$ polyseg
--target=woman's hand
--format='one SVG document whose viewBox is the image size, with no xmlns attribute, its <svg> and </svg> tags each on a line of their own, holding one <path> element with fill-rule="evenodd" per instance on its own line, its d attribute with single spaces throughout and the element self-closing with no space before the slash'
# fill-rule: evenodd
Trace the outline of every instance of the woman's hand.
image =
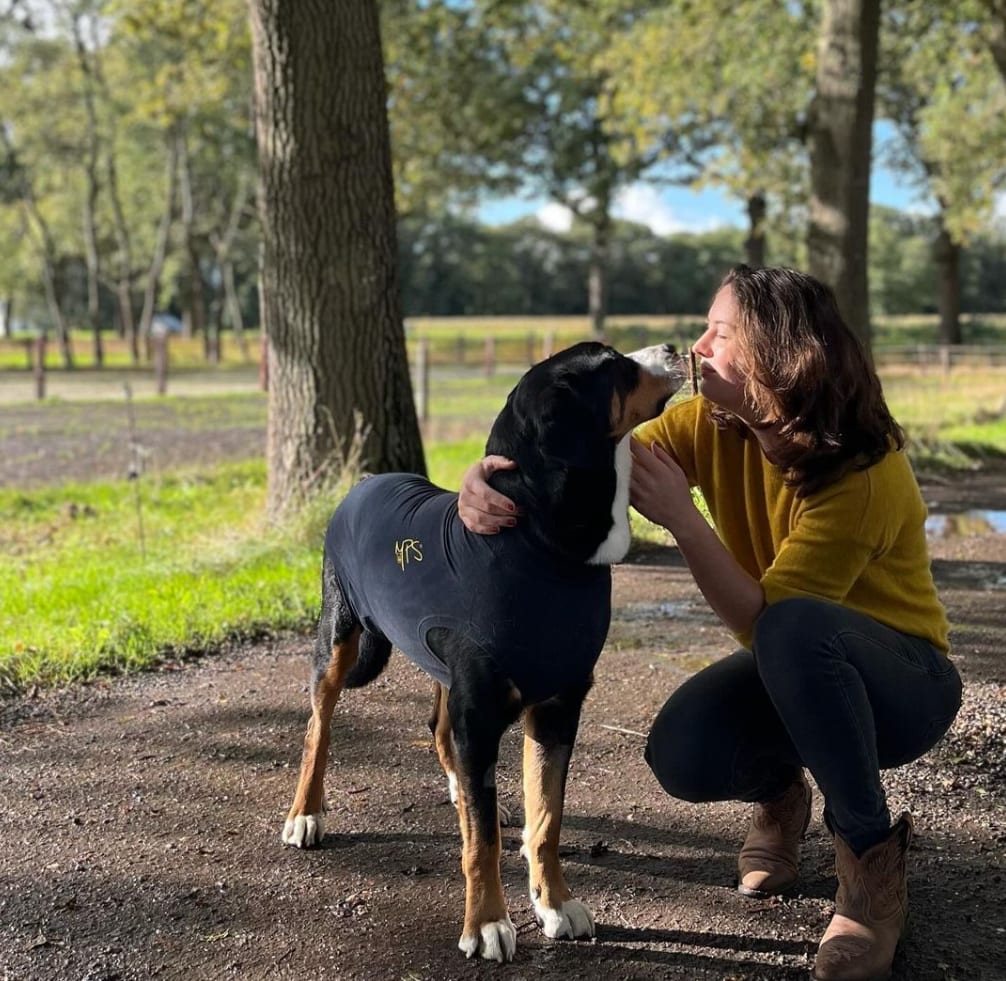
<svg viewBox="0 0 1006 981">
<path fill-rule="evenodd" d="M 516 469 L 517 463 L 501 456 L 490 455 L 468 468 L 462 478 L 458 502 L 459 517 L 469 530 L 482 534 L 496 534 L 501 528 L 514 526 L 519 511 L 511 500 L 491 488 L 487 482 L 492 473 L 498 470 Z"/>
<path fill-rule="evenodd" d="M 630 444 L 633 462 L 630 486 L 630 501 L 633 507 L 646 518 L 668 529 L 674 534 L 683 522 L 694 517 L 696 510 L 686 475 L 672 456 L 655 443 L 648 448 L 634 438 Z"/>
</svg>

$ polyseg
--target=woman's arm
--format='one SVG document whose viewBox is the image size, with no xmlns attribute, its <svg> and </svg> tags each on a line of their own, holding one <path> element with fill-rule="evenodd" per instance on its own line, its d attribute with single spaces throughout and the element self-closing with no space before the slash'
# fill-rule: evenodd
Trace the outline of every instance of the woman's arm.
<svg viewBox="0 0 1006 981">
<path fill-rule="evenodd" d="M 644 516 L 668 529 L 672 534 L 700 590 L 713 610 L 728 629 L 737 634 L 748 633 L 765 606 L 765 594 L 760 583 L 737 562 L 695 506 L 685 474 L 669 454 L 655 444 L 649 449 L 634 440 L 632 444 L 633 462 L 630 493 L 631 504 Z"/>
<path fill-rule="evenodd" d="M 496 470 L 516 469 L 516 463 L 502 456 L 490 455 L 469 467 L 462 478 L 458 502 L 459 517 L 469 530 L 482 534 L 494 534 L 506 527 L 513 527 L 516 523 L 516 517 L 520 512 L 512 501 L 489 486 L 488 479 Z"/>
</svg>

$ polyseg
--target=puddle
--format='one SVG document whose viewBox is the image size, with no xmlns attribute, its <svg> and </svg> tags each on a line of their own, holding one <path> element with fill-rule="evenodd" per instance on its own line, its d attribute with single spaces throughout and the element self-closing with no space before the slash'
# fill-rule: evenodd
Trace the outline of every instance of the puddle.
<svg viewBox="0 0 1006 981">
<path fill-rule="evenodd" d="M 670 601 L 656 604 L 629 604 L 613 609 L 613 618 L 624 621 L 643 621 L 650 622 L 663 619 L 688 620 L 709 620 L 712 615 L 708 607 L 689 601 Z"/>
<path fill-rule="evenodd" d="M 992 510 L 975 510 L 951 514 L 931 514 L 926 521 L 926 533 L 929 538 L 945 538 L 974 536 L 992 533 L 1006 533 L 1006 511 Z"/>
</svg>

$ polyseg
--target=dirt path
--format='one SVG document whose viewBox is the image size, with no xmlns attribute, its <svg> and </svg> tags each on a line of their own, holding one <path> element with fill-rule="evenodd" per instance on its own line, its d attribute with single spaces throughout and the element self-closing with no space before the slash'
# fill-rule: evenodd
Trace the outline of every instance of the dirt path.
<svg viewBox="0 0 1006 981">
<path fill-rule="evenodd" d="M 279 832 L 294 788 L 307 709 L 307 638 L 293 637 L 234 648 L 196 663 L 170 664 L 151 674 L 33 696 L 0 706 L 0 975 L 5 979 L 290 978 L 444 981 L 451 979 L 765 979 L 805 978 L 835 890 L 830 843 L 821 825 L 819 794 L 803 855 L 803 884 L 791 899 L 761 902 L 743 899 L 733 889 L 735 855 L 748 813 L 740 804 L 689 806 L 665 797 L 642 761 L 643 734 L 666 695 L 695 669 L 729 650 L 729 639 L 709 614 L 674 549 L 646 552 L 616 570 L 614 624 L 585 713 L 569 781 L 563 850 L 570 885 L 597 915 L 595 942 L 548 942 L 533 923 L 516 828 L 504 829 L 503 877 L 519 943 L 516 961 L 508 968 L 465 961 L 456 947 L 464 904 L 456 820 L 425 724 L 429 685 L 400 655 L 372 688 L 347 694 L 337 711 L 329 774 L 330 831 L 319 851 L 301 852 L 281 846 Z M 984 534 L 935 542 L 936 569 L 954 624 L 956 656 L 968 683 L 965 706 L 950 736 L 927 759 L 890 775 L 891 810 L 911 809 L 919 826 L 909 865 L 913 926 L 896 966 L 900 981 L 1002 981 L 1006 968 L 1006 535 Z M 519 738 L 515 731 L 505 738 L 499 776 L 502 797 L 519 806 Z M 947 507 L 980 503 L 935 487 Z"/>
</svg>

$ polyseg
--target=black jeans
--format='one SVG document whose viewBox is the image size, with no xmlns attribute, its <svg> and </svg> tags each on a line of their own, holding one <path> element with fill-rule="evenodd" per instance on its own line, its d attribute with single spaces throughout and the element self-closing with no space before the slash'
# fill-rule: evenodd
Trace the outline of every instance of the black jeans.
<svg viewBox="0 0 1006 981">
<path fill-rule="evenodd" d="M 753 651 L 739 650 L 698 673 L 676 690 L 660 711 L 650 731 L 645 758 L 665 790 L 674 797 L 694 802 L 728 800 L 767 801 L 779 795 L 807 766 L 824 795 L 827 823 L 859 854 L 887 835 L 891 822 L 879 771 L 918 759 L 945 734 L 960 707 L 962 687 L 959 674 L 949 658 L 921 638 L 906 635 L 832 602 L 794 597 L 769 606 L 761 615 L 754 631 Z"/>
</svg>

